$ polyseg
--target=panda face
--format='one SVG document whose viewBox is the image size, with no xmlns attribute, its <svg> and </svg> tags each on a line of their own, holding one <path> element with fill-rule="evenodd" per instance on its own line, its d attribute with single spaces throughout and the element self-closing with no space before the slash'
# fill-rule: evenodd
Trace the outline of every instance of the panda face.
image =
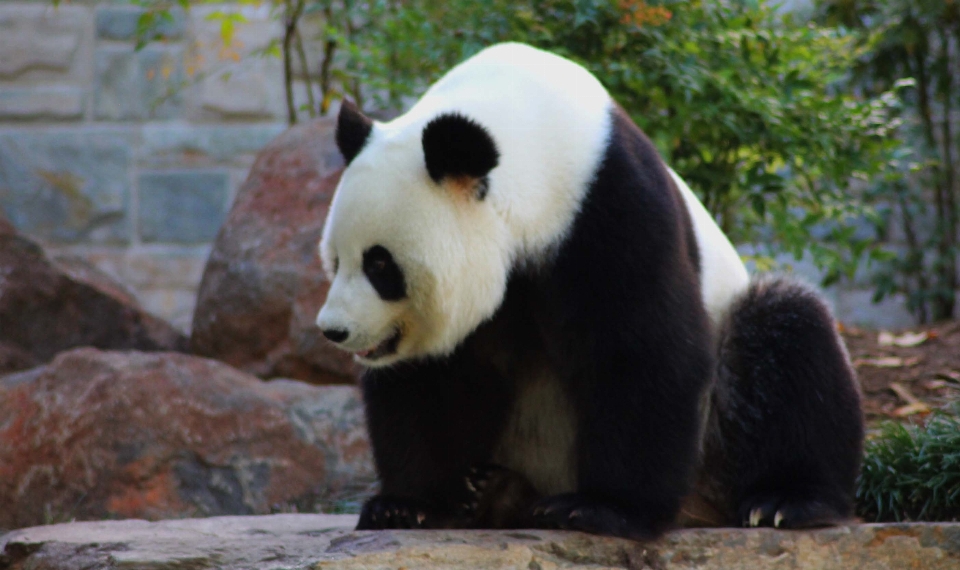
<svg viewBox="0 0 960 570">
<path fill-rule="evenodd" d="M 444 356 L 496 310 L 505 290 L 510 261 L 508 232 L 485 197 L 489 189 L 486 174 L 496 163 L 496 148 L 481 127 L 460 116 L 447 115 L 417 124 L 400 123 L 374 124 L 345 104 L 338 122 L 338 143 L 348 163 L 332 202 L 319 249 L 332 285 L 316 322 L 325 335 L 342 349 L 352 352 L 362 365 L 374 367 L 427 356 Z M 473 145 L 473 149 L 461 149 L 458 144 Z"/>
</svg>

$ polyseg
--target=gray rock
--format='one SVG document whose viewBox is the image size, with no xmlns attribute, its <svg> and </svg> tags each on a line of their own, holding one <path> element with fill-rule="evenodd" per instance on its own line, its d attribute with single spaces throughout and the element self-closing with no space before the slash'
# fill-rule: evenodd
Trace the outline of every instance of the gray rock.
<svg viewBox="0 0 960 570">
<path fill-rule="evenodd" d="M 28 74 L 32 78 L 82 79 L 86 68 L 83 61 L 83 55 L 92 43 L 92 19 L 88 9 L 78 6 L 62 5 L 54 11 L 47 2 L 30 5 L 6 2 L 0 8 L 0 79 L 21 78 Z"/>
<path fill-rule="evenodd" d="M 178 123 L 150 123 L 143 126 L 143 141 L 138 162 L 146 166 L 158 168 L 167 167 L 201 166 L 216 163 L 229 163 L 244 155 L 253 155 L 258 152 L 274 138 L 286 129 L 286 125 L 282 123 L 270 123 L 247 125 L 202 125 Z"/>
<path fill-rule="evenodd" d="M 33 236 L 56 242 L 126 243 L 129 239 L 127 212 L 130 184 L 130 173 L 135 135 L 131 130 L 107 128 L 74 129 L 59 128 L 25 132 L 15 129 L 0 130 L 0 205 L 20 230 Z"/>
<path fill-rule="evenodd" d="M 0 89 L 0 120 L 77 120 L 83 117 L 85 105 L 85 98 L 83 89 L 73 87 L 35 87 L 31 88 L 12 88 Z"/>
<path fill-rule="evenodd" d="M 141 239 L 145 242 L 190 243 L 202 243 L 212 240 L 226 217 L 228 207 L 229 179 L 227 173 L 214 171 L 182 171 L 178 172 L 157 172 L 141 174 L 139 178 L 139 226 Z"/>
<path fill-rule="evenodd" d="M 757 570 L 796 568 L 827 570 L 921 568 L 925 570 L 956 569 L 960 563 L 960 524 L 861 525 L 803 532 L 731 529 L 687 530 L 671 533 L 659 541 L 646 544 L 569 532 L 530 530 L 506 531 L 403 531 L 351 532 L 356 517 L 345 515 L 274 515 L 257 517 L 226 517 L 150 523 L 136 520 L 77 523 L 23 529 L 0 538 L 0 568 L 39 568 L 61 570 L 80 568 L 148 568 L 155 570 L 191 568 L 249 569 L 442 569 L 475 568 L 501 569 L 616 568 Z"/>
<path fill-rule="evenodd" d="M 199 77 L 191 104 L 191 118 L 198 120 L 245 119 L 249 120 L 280 119 L 286 117 L 282 79 L 283 75 L 282 62 L 277 58 L 259 57 L 254 53 L 267 47 L 283 34 L 281 21 L 269 18 L 267 11 L 240 6 L 197 6 L 189 11 L 190 27 L 200 58 L 197 73 Z M 231 45 L 224 45 L 219 22 L 208 17 L 214 12 L 241 13 L 245 20 L 235 26 Z"/>
<path fill-rule="evenodd" d="M 96 53 L 94 109 L 95 118 L 101 120 L 128 120 L 167 119 L 177 117 L 183 106 L 182 85 L 184 81 L 183 58 L 182 49 L 177 46 L 151 45 L 137 52 L 131 47 L 112 46 L 99 48 Z"/>
</svg>

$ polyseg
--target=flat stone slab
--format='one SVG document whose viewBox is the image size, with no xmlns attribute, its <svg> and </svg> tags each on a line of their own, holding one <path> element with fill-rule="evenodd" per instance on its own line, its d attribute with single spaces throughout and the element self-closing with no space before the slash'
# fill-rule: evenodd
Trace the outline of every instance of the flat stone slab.
<svg viewBox="0 0 960 570">
<path fill-rule="evenodd" d="M 529 530 L 507 531 L 402 531 L 352 532 L 355 516 L 286 514 L 266 516 L 222 517 L 151 522 L 136 520 L 72 523 L 22 529 L 0 537 L 0 569 L 148 568 L 152 570 L 213 568 L 232 569 L 417 569 L 468 568 L 545 570 L 559 568 L 699 569 L 752 570 L 805 568 L 848 570 L 910 569 L 943 570 L 960 568 L 960 523 L 865 524 L 810 531 L 781 531 L 770 529 L 706 529 L 676 531 L 654 543 L 645 544 L 572 532 Z"/>
</svg>

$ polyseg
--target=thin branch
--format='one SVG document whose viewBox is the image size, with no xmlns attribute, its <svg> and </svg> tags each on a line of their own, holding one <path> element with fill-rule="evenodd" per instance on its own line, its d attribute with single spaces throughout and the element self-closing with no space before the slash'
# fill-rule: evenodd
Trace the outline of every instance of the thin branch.
<svg viewBox="0 0 960 570">
<path fill-rule="evenodd" d="M 288 113 L 288 123 L 292 125 L 297 123 L 297 117 L 293 89 L 293 41 L 296 34 L 298 23 L 304 7 L 304 0 L 298 0 L 296 5 L 291 4 L 293 0 L 285 0 L 285 28 L 282 47 L 284 68 L 284 79 L 287 109 Z"/>
<path fill-rule="evenodd" d="M 308 113 L 311 118 L 316 117 L 317 109 L 313 89 L 313 82 L 310 75 L 308 63 L 301 34 L 298 27 L 295 32 L 295 40 L 297 53 L 301 66 L 301 73 L 305 82 L 308 102 Z"/>
</svg>

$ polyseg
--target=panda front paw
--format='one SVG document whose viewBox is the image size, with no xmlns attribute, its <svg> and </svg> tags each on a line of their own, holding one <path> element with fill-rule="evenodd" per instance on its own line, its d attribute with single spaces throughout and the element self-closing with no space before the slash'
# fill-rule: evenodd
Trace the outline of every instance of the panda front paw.
<svg viewBox="0 0 960 570">
<path fill-rule="evenodd" d="M 431 510 L 425 502 L 411 498 L 378 495 L 371 498 L 363 506 L 356 530 L 411 529 L 436 528 L 437 517 L 431 514 Z"/>
<path fill-rule="evenodd" d="M 623 537 L 638 540 L 648 540 L 656 537 L 659 532 L 635 516 L 627 513 L 622 509 L 577 493 L 571 493 L 547 497 L 537 502 L 533 507 L 532 518 L 537 528 L 583 531 L 594 534 Z"/>
</svg>

